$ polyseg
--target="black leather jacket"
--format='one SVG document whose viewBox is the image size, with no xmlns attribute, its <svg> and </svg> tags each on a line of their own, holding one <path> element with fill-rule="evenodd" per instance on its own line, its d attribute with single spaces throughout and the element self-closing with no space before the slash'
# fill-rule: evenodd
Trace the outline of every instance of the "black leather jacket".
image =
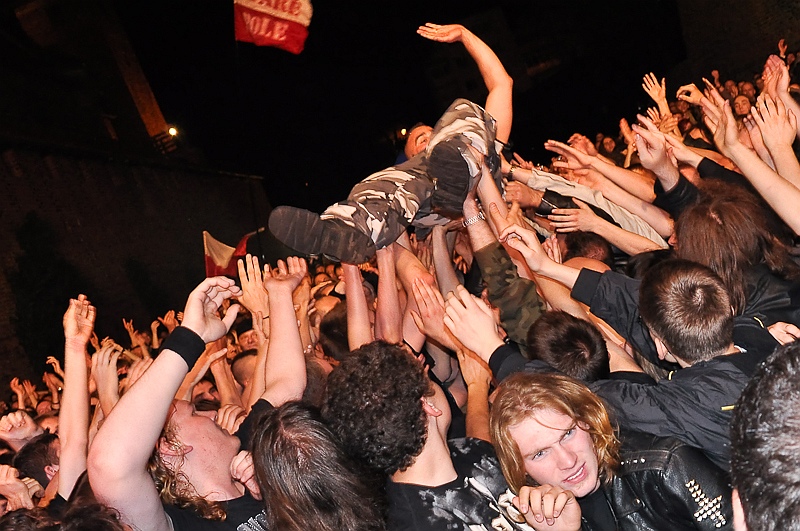
<svg viewBox="0 0 800 531">
<path fill-rule="evenodd" d="M 707 459 L 702 452 L 673 438 L 662 438 L 640 433 L 630 432 L 622 434 L 621 464 L 611 483 L 603 487 L 617 522 L 617 529 L 621 531 L 655 531 L 732 529 L 731 491 L 726 474 Z M 584 517 L 582 529 L 586 531 L 596 531 Z"/>
</svg>

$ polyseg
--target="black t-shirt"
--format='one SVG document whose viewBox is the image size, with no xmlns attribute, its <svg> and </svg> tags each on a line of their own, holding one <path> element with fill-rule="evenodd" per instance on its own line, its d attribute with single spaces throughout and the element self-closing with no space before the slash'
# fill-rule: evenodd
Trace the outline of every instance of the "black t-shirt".
<svg viewBox="0 0 800 531">
<path fill-rule="evenodd" d="M 582 519 L 589 524 L 590 529 L 594 531 L 616 531 L 617 527 L 616 523 L 616 519 L 603 489 L 599 488 L 593 493 L 582 498 L 578 499 L 582 514 Z"/>
<path fill-rule="evenodd" d="M 435 487 L 398 483 L 391 481 L 387 482 L 387 493 L 389 504 L 388 529 L 392 531 L 408 530 L 431 531 L 452 530 L 467 531 L 484 528 L 492 530 L 492 521 L 500 516 L 496 501 L 508 488 L 492 446 L 487 442 L 477 439 L 457 439 L 448 442 L 454 467 L 459 476 L 454 481 Z"/>
<path fill-rule="evenodd" d="M 263 511 L 263 502 L 254 499 L 248 493 L 240 497 L 224 502 L 227 515 L 225 521 L 208 520 L 201 517 L 193 511 L 168 505 L 164 506 L 165 511 L 171 519 L 174 531 L 267 531 L 266 516 Z"/>
</svg>

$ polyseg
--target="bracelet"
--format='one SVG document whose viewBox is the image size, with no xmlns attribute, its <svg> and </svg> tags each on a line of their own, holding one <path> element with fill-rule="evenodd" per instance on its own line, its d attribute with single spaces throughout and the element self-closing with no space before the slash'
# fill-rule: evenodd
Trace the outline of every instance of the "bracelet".
<svg viewBox="0 0 800 531">
<path fill-rule="evenodd" d="M 462 221 L 462 225 L 463 227 L 467 227 L 485 219 L 483 212 L 479 212 L 478 214 Z"/>
<path fill-rule="evenodd" d="M 191 369 L 205 350 L 205 343 L 201 337 L 196 333 L 188 328 L 179 326 L 171 333 L 163 343 L 162 350 L 170 350 L 181 356 L 187 364 L 189 369 Z"/>
<path fill-rule="evenodd" d="M 513 174 L 514 170 L 519 166 L 517 166 L 513 164 L 510 165 L 510 169 L 508 173 L 508 177 L 513 178 Z"/>
</svg>

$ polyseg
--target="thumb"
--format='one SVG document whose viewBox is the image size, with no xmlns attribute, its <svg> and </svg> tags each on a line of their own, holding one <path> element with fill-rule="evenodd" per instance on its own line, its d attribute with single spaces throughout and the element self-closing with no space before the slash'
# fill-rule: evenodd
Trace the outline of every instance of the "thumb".
<svg viewBox="0 0 800 531">
<path fill-rule="evenodd" d="M 572 199 L 578 207 L 579 209 L 584 210 L 591 210 L 589 206 L 585 203 L 582 201 L 578 199 L 573 197 Z"/>
<path fill-rule="evenodd" d="M 238 314 L 240 306 L 239 304 L 231 304 L 222 320 L 226 327 L 226 331 L 230 330 Z"/>
</svg>

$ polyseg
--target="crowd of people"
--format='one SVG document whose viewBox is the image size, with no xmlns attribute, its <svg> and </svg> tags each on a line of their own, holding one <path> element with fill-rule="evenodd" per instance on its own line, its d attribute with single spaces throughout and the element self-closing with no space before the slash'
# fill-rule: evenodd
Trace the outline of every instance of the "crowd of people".
<svg viewBox="0 0 800 531">
<path fill-rule="evenodd" d="M 800 269 L 794 251 L 800 223 L 800 165 L 797 154 L 800 85 L 794 84 L 795 57 L 782 41 L 754 79 L 722 81 L 719 73 L 668 92 L 666 81 L 649 72 L 641 85 L 655 105 L 632 124 L 622 118 L 619 137 L 574 135 L 566 142 L 546 141 L 554 156 L 547 164 L 534 164 L 505 149 L 511 136 L 513 82 L 494 52 L 464 26 L 427 24 L 417 31 L 425 39 L 463 45 L 483 75 L 488 94 L 485 104 L 456 100 L 434 126 L 417 125 L 408 134 L 402 162 L 368 177 L 321 215 L 290 207 L 277 207 L 270 218 L 271 231 L 299 254 L 269 265 L 250 255 L 238 262 L 238 278 L 208 277 L 189 295 L 184 308 L 157 318 L 144 333 L 123 318 L 129 339 L 100 339 L 94 329 L 96 310 L 84 294 L 69 301 L 63 318 L 64 356 L 49 357 L 42 390 L 29 381 L 12 380 L 10 409 L 0 420 L 0 529 L 219 530 L 560 530 L 800 529 L 800 428 Z"/>
</svg>

